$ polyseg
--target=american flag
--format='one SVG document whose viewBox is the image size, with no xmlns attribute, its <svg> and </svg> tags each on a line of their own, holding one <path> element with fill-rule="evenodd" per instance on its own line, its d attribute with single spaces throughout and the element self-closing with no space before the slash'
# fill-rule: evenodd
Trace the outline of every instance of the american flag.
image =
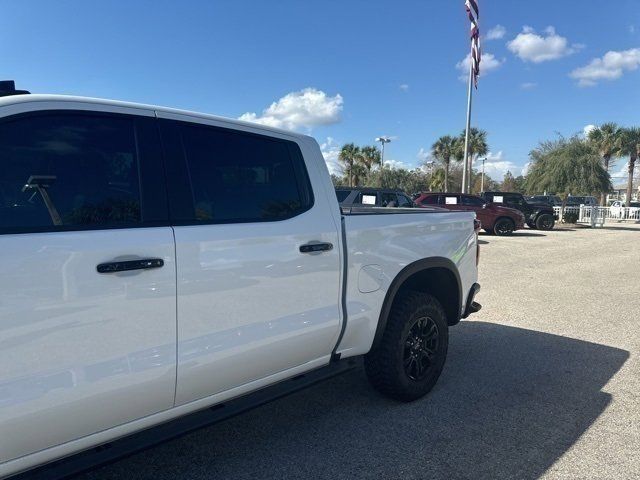
<svg viewBox="0 0 640 480">
<path fill-rule="evenodd" d="M 477 90 L 478 78 L 480 71 L 481 54 L 479 28 L 479 17 L 478 0 L 465 0 L 465 6 L 469 19 L 471 23 L 470 28 L 471 50 L 471 66 L 474 83 Z"/>
</svg>

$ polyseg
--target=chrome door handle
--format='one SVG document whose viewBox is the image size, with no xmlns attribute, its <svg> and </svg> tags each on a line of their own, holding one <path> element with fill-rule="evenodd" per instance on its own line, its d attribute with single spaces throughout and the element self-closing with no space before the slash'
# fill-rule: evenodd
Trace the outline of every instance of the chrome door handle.
<svg viewBox="0 0 640 480">
<path fill-rule="evenodd" d="M 146 259 L 123 261 L 117 261 L 104 263 L 97 265 L 96 269 L 98 273 L 114 273 L 135 270 L 161 268 L 164 264 L 163 259 L 157 258 Z"/>
<path fill-rule="evenodd" d="M 313 253 L 318 252 L 329 251 L 333 249 L 333 244 L 328 242 L 319 242 L 317 243 L 312 243 L 301 245 L 299 249 L 301 253 Z"/>
</svg>

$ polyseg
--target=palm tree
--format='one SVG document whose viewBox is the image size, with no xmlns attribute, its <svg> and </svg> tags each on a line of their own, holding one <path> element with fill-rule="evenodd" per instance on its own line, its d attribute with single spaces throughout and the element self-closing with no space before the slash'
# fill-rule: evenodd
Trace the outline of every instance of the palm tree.
<svg viewBox="0 0 640 480">
<path fill-rule="evenodd" d="M 445 169 L 439 167 L 431 176 L 429 183 L 429 187 L 430 191 L 434 191 L 438 192 L 443 190 L 443 186 L 446 190 L 446 180 L 445 182 L 446 174 Z"/>
<path fill-rule="evenodd" d="M 352 173 L 353 186 L 359 186 L 362 180 L 368 178 L 368 172 L 365 165 L 363 164 L 361 160 L 357 160 L 352 167 L 351 173 Z"/>
<path fill-rule="evenodd" d="M 448 180 L 450 163 L 451 159 L 454 155 L 454 151 L 456 147 L 456 139 L 448 135 L 440 137 L 432 146 L 431 149 L 432 156 L 441 162 L 444 168 L 444 192 L 448 192 Z"/>
<path fill-rule="evenodd" d="M 342 146 L 338 158 L 343 167 L 345 175 L 349 178 L 349 186 L 353 186 L 354 174 L 354 167 L 358 161 L 360 154 L 360 148 L 353 143 L 349 143 Z"/>
<path fill-rule="evenodd" d="M 619 154 L 621 133 L 622 129 L 615 123 L 606 123 L 593 129 L 587 134 L 587 139 L 598 151 L 602 157 L 604 168 L 608 172 L 611 158 L 616 156 Z M 607 192 L 602 192 L 601 197 L 601 204 L 604 206 Z"/>
<path fill-rule="evenodd" d="M 629 174 L 628 181 L 626 199 L 626 206 L 629 207 L 630 205 L 633 188 L 633 178 L 636 161 L 640 155 L 640 128 L 636 127 L 629 128 L 623 128 L 620 137 L 620 155 L 629 155 L 628 170 Z"/>
<path fill-rule="evenodd" d="M 478 157 L 486 155 L 488 152 L 488 145 L 486 140 L 487 136 L 487 132 L 472 126 L 469 131 L 469 139 L 468 152 L 469 156 L 468 161 L 468 171 L 469 175 L 467 176 L 468 184 L 468 188 L 470 187 L 471 173 L 471 169 L 474 162 Z M 459 137 L 458 143 L 460 148 L 462 149 L 462 156 L 464 156 L 465 131 L 463 131 Z"/>
<path fill-rule="evenodd" d="M 461 137 L 455 137 L 454 146 L 453 157 L 455 161 L 459 164 L 463 162 L 464 158 L 464 137 L 460 138 Z M 461 192 L 462 190 L 462 183 L 461 185 Z M 461 178 L 460 176 L 460 181 L 462 181 Z"/>
<path fill-rule="evenodd" d="M 360 154 L 358 159 L 367 170 L 367 174 L 371 172 L 372 167 L 381 165 L 381 153 L 377 146 L 365 146 L 360 149 Z"/>
</svg>

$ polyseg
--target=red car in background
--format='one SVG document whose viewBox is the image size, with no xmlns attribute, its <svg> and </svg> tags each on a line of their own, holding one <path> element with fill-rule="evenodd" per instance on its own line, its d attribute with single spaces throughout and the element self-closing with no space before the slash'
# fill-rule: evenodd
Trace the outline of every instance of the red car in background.
<svg viewBox="0 0 640 480">
<path fill-rule="evenodd" d="M 488 233 L 502 236 L 511 234 L 516 230 L 524 228 L 525 218 L 523 214 L 518 210 L 502 206 L 492 202 L 488 202 L 479 196 L 457 193 L 423 193 L 414 198 L 414 202 L 419 206 L 430 207 L 435 206 L 457 211 L 474 211 L 478 219 L 481 221 L 482 227 Z"/>
</svg>

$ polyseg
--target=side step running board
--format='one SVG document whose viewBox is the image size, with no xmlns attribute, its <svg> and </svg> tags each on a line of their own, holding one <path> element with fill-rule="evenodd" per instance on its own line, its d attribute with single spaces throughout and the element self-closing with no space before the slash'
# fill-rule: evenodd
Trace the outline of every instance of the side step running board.
<svg viewBox="0 0 640 480">
<path fill-rule="evenodd" d="M 327 379 L 357 368 L 359 356 L 343 360 L 330 362 L 327 366 L 302 374 L 237 398 L 133 434 L 25 472 L 12 476 L 7 480 L 59 480 L 92 468 L 115 461 L 121 458 L 147 449 L 161 443 L 178 437 L 198 429 L 209 426 L 313 385 Z"/>
</svg>

